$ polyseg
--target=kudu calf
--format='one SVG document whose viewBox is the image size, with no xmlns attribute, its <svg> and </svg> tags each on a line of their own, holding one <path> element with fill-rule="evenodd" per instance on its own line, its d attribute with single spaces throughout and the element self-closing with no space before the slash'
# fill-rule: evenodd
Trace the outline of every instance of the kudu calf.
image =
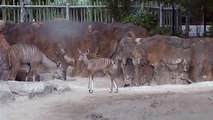
<svg viewBox="0 0 213 120">
<path fill-rule="evenodd" d="M 116 91 L 115 90 L 116 94 L 118 92 L 118 88 L 116 83 L 115 81 L 114 70 L 115 64 L 113 60 L 108 58 L 102 58 L 92 59 L 88 59 L 87 55 L 89 54 L 89 50 L 85 50 L 87 51 L 85 53 L 81 52 L 78 48 L 79 54 L 80 54 L 78 59 L 79 61 L 83 61 L 86 65 L 87 69 L 89 72 L 89 77 L 88 88 L 90 93 L 93 93 L 93 79 L 95 74 L 99 71 L 101 71 L 105 73 L 111 80 L 110 93 L 113 91 L 113 86 L 115 87 Z M 90 80 L 92 80 L 91 84 L 90 85 Z"/>
<path fill-rule="evenodd" d="M 39 50 L 35 45 L 23 44 L 15 44 L 11 46 L 10 47 L 7 53 L 7 60 L 8 68 L 9 72 L 8 77 L 9 80 L 15 80 L 17 73 L 21 66 L 25 65 L 29 65 L 30 66 L 30 70 L 27 74 L 25 81 L 27 81 L 31 74 L 32 76 L 33 74 L 33 81 L 35 81 L 35 73 L 40 63 L 47 67 L 51 69 L 54 73 L 58 75 L 58 78 L 63 78 L 64 72 L 64 71 L 59 64 L 57 64 L 47 58 L 42 51 Z"/>
</svg>

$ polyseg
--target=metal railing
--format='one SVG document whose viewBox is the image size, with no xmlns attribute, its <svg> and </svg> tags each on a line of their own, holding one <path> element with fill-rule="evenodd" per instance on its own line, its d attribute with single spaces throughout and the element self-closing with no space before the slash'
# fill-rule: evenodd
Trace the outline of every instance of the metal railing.
<svg viewBox="0 0 213 120">
<path fill-rule="evenodd" d="M 107 12 L 107 8 L 100 2 L 96 2 L 92 3 L 90 2 L 86 2 L 81 4 L 71 3 L 67 3 L 62 5 L 52 4 L 39 3 L 34 5 L 30 5 L 22 3 L 21 4 L 17 3 L 13 5 L 5 4 L 5 3 L 0 5 L 0 19 L 7 21 L 21 22 L 28 21 L 33 21 L 33 19 L 38 22 L 42 22 L 50 20 L 52 20 L 55 18 L 64 18 L 68 20 L 82 22 L 95 22 L 112 23 L 113 19 L 111 15 Z M 172 26 L 172 24 L 174 24 L 178 29 L 182 25 L 181 20 L 181 15 L 180 8 L 177 4 L 174 9 L 173 6 L 168 4 L 166 5 L 161 4 L 154 2 L 141 2 L 141 0 L 137 1 L 132 4 L 132 7 L 138 10 L 143 7 L 148 7 L 154 10 L 157 14 L 160 21 L 159 24 L 161 26 Z M 175 19 L 173 17 L 173 12 L 175 9 Z M 173 19 L 174 20 L 176 21 L 173 23 Z"/>
</svg>

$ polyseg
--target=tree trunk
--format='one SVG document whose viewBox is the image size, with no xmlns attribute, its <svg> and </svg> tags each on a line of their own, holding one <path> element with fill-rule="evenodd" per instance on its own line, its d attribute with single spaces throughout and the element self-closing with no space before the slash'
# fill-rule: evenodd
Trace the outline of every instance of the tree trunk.
<svg viewBox="0 0 213 120">
<path fill-rule="evenodd" d="M 203 5 L 203 14 L 204 28 L 204 32 L 203 36 L 206 37 L 206 0 L 202 1 L 204 2 Z"/>
<path fill-rule="evenodd" d="M 190 26 L 190 16 L 188 15 L 186 15 L 186 21 L 185 22 L 186 26 L 185 33 L 185 37 L 189 37 L 189 33 L 190 29 L 189 24 Z"/>
</svg>

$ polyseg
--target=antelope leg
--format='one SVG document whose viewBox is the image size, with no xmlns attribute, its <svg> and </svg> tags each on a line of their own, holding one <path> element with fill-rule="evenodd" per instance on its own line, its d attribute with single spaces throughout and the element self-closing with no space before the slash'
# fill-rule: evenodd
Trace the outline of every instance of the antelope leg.
<svg viewBox="0 0 213 120">
<path fill-rule="evenodd" d="M 92 82 L 91 83 L 91 87 L 92 89 L 91 90 L 93 94 L 94 86 L 94 79 L 92 74 L 91 78 Z"/>
<path fill-rule="evenodd" d="M 113 81 L 116 91 L 115 90 L 116 94 L 118 92 L 118 88 L 116 83 L 114 79 Z"/>
<path fill-rule="evenodd" d="M 90 77 L 89 75 L 88 87 L 89 91 L 90 89 Z"/>
</svg>

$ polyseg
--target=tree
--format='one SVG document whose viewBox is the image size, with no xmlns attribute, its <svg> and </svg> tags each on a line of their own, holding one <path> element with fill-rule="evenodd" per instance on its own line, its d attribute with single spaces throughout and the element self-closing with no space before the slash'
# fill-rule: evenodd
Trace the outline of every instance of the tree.
<svg viewBox="0 0 213 120">
<path fill-rule="evenodd" d="M 107 8 L 110 15 L 112 15 L 113 18 L 115 22 L 120 22 L 122 19 L 123 18 L 131 14 L 131 0 L 101 0 L 104 5 L 106 5 Z M 95 2 L 98 0 L 92 0 L 91 1 Z"/>
</svg>

